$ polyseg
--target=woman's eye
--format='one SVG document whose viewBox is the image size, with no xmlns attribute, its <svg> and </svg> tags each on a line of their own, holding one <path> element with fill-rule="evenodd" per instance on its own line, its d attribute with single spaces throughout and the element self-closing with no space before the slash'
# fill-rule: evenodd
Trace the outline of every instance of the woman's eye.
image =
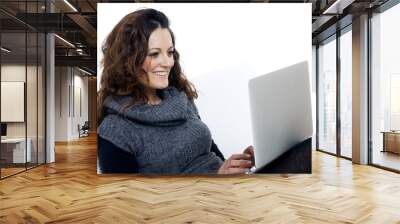
<svg viewBox="0 0 400 224">
<path fill-rule="evenodd" d="M 175 51 L 169 51 L 168 54 L 169 56 L 173 56 L 174 52 Z"/>
<path fill-rule="evenodd" d="M 149 56 L 153 58 L 157 57 L 158 55 L 158 53 L 156 52 L 154 53 L 150 53 Z"/>
</svg>

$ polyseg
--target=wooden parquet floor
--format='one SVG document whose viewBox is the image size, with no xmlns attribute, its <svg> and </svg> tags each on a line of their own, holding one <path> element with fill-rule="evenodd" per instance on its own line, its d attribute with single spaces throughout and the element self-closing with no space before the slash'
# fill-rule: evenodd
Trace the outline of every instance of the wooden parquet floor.
<svg viewBox="0 0 400 224">
<path fill-rule="evenodd" d="M 42 166 L 0 181 L 0 223 L 222 223 L 380 223 L 400 223 L 400 175 L 368 166 L 353 165 L 351 162 L 318 152 L 313 152 L 313 175 L 240 175 L 225 177 L 214 176 L 168 177 L 121 175 L 96 175 L 96 141 L 95 137 L 91 137 L 66 144 L 56 144 L 56 163 Z"/>
</svg>

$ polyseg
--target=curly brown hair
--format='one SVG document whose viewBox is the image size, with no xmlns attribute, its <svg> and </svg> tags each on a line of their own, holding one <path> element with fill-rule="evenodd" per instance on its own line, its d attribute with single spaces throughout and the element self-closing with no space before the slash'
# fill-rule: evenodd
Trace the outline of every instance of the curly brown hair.
<svg viewBox="0 0 400 224">
<path fill-rule="evenodd" d="M 169 78 L 169 86 L 175 86 L 179 91 L 184 91 L 190 99 L 197 98 L 197 93 L 195 88 L 186 78 L 182 72 L 179 60 L 179 54 L 175 47 L 175 38 L 173 33 L 169 27 L 169 20 L 165 14 L 154 9 L 140 9 L 125 16 L 113 29 L 106 39 L 102 46 L 102 50 L 104 57 L 102 61 L 103 69 L 100 83 L 101 87 L 98 94 L 98 125 L 104 119 L 105 113 L 103 104 L 106 98 L 110 96 L 132 96 L 132 100 L 125 107 L 127 108 L 141 102 L 148 102 L 148 98 L 145 93 L 148 87 L 142 84 L 139 80 L 139 74 L 143 72 L 142 68 L 148 49 L 148 43 L 151 33 L 158 28 L 164 28 L 168 29 L 171 35 L 174 48 L 173 58 L 175 63 L 170 72 Z"/>
</svg>

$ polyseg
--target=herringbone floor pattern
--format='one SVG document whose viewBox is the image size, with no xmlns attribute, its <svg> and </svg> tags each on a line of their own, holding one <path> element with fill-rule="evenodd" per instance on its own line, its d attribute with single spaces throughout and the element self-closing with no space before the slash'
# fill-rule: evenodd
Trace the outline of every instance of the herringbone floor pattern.
<svg viewBox="0 0 400 224">
<path fill-rule="evenodd" d="M 269 175 L 217 177 L 194 176 L 190 177 L 166 177 L 123 175 L 104 175 L 100 176 L 96 174 L 96 138 L 91 137 L 66 144 L 56 144 L 56 163 L 39 167 L 24 173 L 0 181 L 0 223 L 222 223 L 379 223 L 400 223 L 400 175 L 372 167 L 355 165 L 348 161 L 318 152 L 313 152 L 313 175 Z"/>
</svg>

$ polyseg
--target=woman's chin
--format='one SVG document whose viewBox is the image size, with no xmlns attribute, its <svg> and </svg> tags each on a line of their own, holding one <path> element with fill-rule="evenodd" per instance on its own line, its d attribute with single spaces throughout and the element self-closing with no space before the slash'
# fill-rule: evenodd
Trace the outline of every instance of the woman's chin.
<svg viewBox="0 0 400 224">
<path fill-rule="evenodd" d="M 165 83 L 159 83 L 155 85 L 154 84 L 155 89 L 163 89 L 167 88 L 169 83 L 167 82 Z"/>
</svg>

